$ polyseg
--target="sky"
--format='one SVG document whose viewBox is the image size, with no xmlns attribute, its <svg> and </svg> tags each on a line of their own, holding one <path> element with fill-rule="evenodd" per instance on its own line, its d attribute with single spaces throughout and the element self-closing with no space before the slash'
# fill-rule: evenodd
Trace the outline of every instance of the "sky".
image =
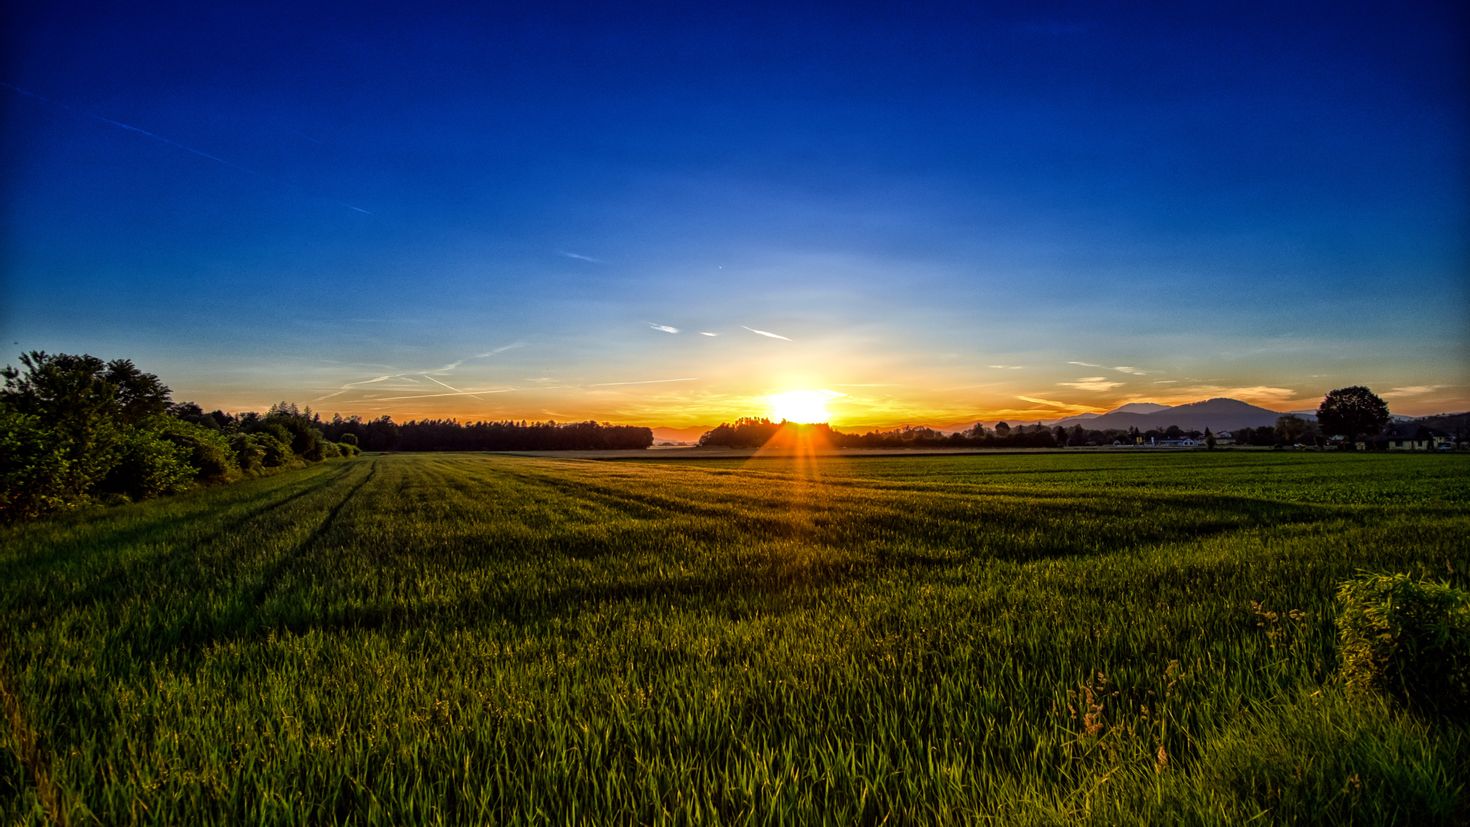
<svg viewBox="0 0 1470 827">
<path fill-rule="evenodd" d="M 689 428 L 767 412 L 771 394 L 820 393 L 836 426 L 946 425 L 982 419 L 1041 420 L 1138 401 L 1177 403 L 1225 395 L 1278 410 L 1312 409 L 1331 388 L 1367 384 L 1401 414 L 1470 410 L 1470 13 L 1461 3 L 1369 4 L 892 4 L 790 5 L 493 3 L 478 11 L 420 9 L 407 4 L 74 4 L 51 2 L 9 6 L 0 47 L 0 363 L 32 349 L 130 359 L 206 409 L 261 410 L 282 399 L 341 415 L 599 421 Z"/>
</svg>

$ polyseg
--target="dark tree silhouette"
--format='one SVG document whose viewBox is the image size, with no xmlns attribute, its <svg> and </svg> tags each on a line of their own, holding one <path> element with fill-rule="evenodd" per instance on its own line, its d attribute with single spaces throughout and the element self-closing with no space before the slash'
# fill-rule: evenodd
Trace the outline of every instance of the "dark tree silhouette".
<svg viewBox="0 0 1470 827">
<path fill-rule="evenodd" d="M 1389 420 L 1389 410 L 1385 402 L 1365 386 L 1353 386 L 1330 391 L 1324 398 L 1317 412 L 1319 424 L 1325 434 L 1346 436 L 1348 444 L 1355 443 L 1358 436 L 1373 437 L 1380 433 Z"/>
</svg>

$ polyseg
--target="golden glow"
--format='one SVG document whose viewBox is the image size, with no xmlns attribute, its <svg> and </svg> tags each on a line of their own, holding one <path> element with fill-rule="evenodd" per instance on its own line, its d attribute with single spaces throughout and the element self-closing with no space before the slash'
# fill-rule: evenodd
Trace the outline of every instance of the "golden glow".
<svg viewBox="0 0 1470 827">
<path fill-rule="evenodd" d="M 768 396 L 767 400 L 770 418 L 775 421 L 785 421 L 804 424 L 822 423 L 830 421 L 830 414 L 827 407 L 828 401 L 843 395 L 829 390 L 794 390 Z"/>
</svg>

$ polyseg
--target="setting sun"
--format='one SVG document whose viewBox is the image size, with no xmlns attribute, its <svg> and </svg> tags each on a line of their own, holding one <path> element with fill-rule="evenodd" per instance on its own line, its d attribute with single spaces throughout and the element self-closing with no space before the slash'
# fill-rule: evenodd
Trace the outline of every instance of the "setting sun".
<svg viewBox="0 0 1470 827">
<path fill-rule="evenodd" d="M 831 417 L 827 407 L 828 401 L 843 395 L 829 390 L 795 390 L 771 395 L 767 398 L 770 418 L 777 421 L 787 421 L 796 423 L 807 424 L 828 422 Z"/>
</svg>

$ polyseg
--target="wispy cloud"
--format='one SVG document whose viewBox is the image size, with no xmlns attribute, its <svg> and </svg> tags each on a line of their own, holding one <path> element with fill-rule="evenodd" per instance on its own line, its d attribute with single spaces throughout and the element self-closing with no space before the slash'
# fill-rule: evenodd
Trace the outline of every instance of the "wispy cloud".
<svg viewBox="0 0 1470 827">
<path fill-rule="evenodd" d="M 650 322 L 645 322 L 650 329 L 670 334 L 677 334 L 681 331 L 676 327 L 668 325 Z"/>
<path fill-rule="evenodd" d="M 432 375 L 425 374 L 424 378 L 428 379 L 433 382 L 459 394 L 467 395 L 479 399 L 480 397 L 476 396 L 475 392 L 465 391 L 434 378 Z"/>
<path fill-rule="evenodd" d="M 481 359 L 490 357 L 508 351 L 525 347 L 525 343 L 519 341 L 504 345 L 482 353 L 476 354 L 474 358 Z"/>
<path fill-rule="evenodd" d="M 1118 372 L 1132 375 L 1141 376 L 1147 375 L 1152 372 L 1145 370 L 1130 366 L 1117 366 L 1112 369 Z"/>
<path fill-rule="evenodd" d="M 1024 401 L 1055 408 L 1071 408 L 1076 406 L 1066 403 L 1034 397 L 1018 395 L 1016 398 Z"/>
<path fill-rule="evenodd" d="M 1068 387 L 1083 391 L 1107 391 L 1122 386 L 1123 382 L 1112 381 L 1104 377 L 1084 377 L 1071 382 L 1059 382 L 1057 386 Z"/>
<path fill-rule="evenodd" d="M 1080 361 L 1069 361 L 1065 364 L 1077 366 L 1095 368 L 1100 368 L 1104 365 Z"/>
<path fill-rule="evenodd" d="M 752 328 L 741 324 L 742 328 L 748 331 L 761 336 L 786 341 L 793 341 L 789 338 L 779 334 L 763 330 Z"/>
<path fill-rule="evenodd" d="M 589 384 L 588 387 L 606 387 L 655 384 L 698 381 L 698 377 L 683 377 L 678 378 L 643 380 L 595 383 Z"/>
<path fill-rule="evenodd" d="M 478 399 L 480 394 L 495 394 L 513 392 L 516 388 L 506 387 L 508 388 L 480 389 L 469 391 L 459 391 L 448 393 L 422 394 L 382 397 L 370 397 L 370 400 L 378 402 L 463 396 L 471 396 Z"/>
<path fill-rule="evenodd" d="M 992 364 L 987 366 L 992 369 L 1003 370 L 1022 370 L 1024 366 L 1018 365 L 996 364 Z"/>
<path fill-rule="evenodd" d="M 558 250 L 558 254 L 566 258 L 572 259 L 589 263 L 598 264 L 603 264 L 604 260 L 570 251 Z"/>
<path fill-rule="evenodd" d="M 698 331 L 699 335 L 709 337 L 717 337 L 719 334 L 715 332 L 703 331 Z"/>
<path fill-rule="evenodd" d="M 1163 385 L 1170 384 L 1175 384 L 1180 380 L 1170 379 L 1168 380 L 1154 380 L 1153 384 Z"/>
<path fill-rule="evenodd" d="M 1426 395 L 1447 387 L 1446 385 L 1438 384 L 1433 385 L 1423 385 L 1396 387 L 1387 392 L 1383 393 L 1382 396 L 1388 398 L 1396 398 Z"/>
</svg>

